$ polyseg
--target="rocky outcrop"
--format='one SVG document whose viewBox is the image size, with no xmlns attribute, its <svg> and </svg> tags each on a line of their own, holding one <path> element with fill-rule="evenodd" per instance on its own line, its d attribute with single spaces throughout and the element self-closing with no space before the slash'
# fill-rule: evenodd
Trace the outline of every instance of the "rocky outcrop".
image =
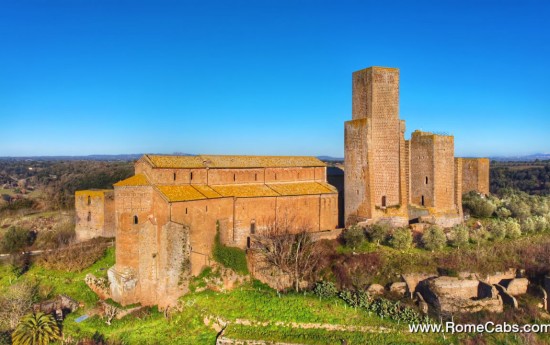
<svg viewBox="0 0 550 345">
<path fill-rule="evenodd" d="M 92 274 L 86 274 L 85 281 L 88 286 L 101 300 L 105 300 L 111 297 L 110 289 L 110 285 L 108 280 L 104 278 L 98 278 Z"/>
<path fill-rule="evenodd" d="M 371 284 L 366 290 L 368 294 L 372 296 L 385 294 L 384 293 L 385 289 L 384 288 L 382 285 L 378 284 Z"/>
<path fill-rule="evenodd" d="M 406 283 L 409 296 L 410 297 L 412 298 L 416 290 L 417 286 L 420 282 L 431 278 L 435 278 L 437 276 L 433 274 L 419 273 L 412 273 L 410 274 L 404 274 L 401 276 L 405 283 Z"/>
<path fill-rule="evenodd" d="M 499 295 L 493 290 L 491 286 L 476 280 L 461 279 L 454 277 L 441 276 L 437 278 L 429 279 L 422 282 L 417 288 L 426 302 L 439 313 L 472 312 L 484 311 L 495 312 L 503 312 L 503 302 Z"/>
<path fill-rule="evenodd" d="M 515 278 L 511 280 L 507 284 L 506 288 L 507 292 L 511 295 L 514 296 L 522 295 L 527 293 L 529 282 L 527 278 Z"/>
<path fill-rule="evenodd" d="M 407 284 L 404 282 L 393 282 L 389 287 L 389 291 L 400 296 L 405 296 L 407 293 Z"/>
</svg>

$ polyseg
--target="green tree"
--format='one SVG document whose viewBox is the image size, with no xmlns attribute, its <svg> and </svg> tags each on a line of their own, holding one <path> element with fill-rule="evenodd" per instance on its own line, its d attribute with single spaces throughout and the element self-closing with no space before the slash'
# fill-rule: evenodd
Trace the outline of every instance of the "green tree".
<svg viewBox="0 0 550 345">
<path fill-rule="evenodd" d="M 355 250 L 355 249 L 363 244 L 366 238 L 364 232 L 362 228 L 356 225 L 353 225 L 342 234 L 342 237 L 344 241 L 345 245 Z"/>
<path fill-rule="evenodd" d="M 27 246 L 32 244 L 32 238 L 29 233 L 29 231 L 24 229 L 12 226 L 8 230 L 4 236 L 0 245 L 2 252 L 15 253 L 20 252 Z"/>
<path fill-rule="evenodd" d="M 469 230 L 466 226 L 462 225 L 456 225 L 451 229 L 452 239 L 452 244 L 456 247 L 458 248 L 463 247 L 467 245 L 469 241 Z"/>
<path fill-rule="evenodd" d="M 378 223 L 380 224 L 375 224 L 370 227 L 367 231 L 369 237 L 372 242 L 377 242 L 375 243 L 379 244 L 384 241 L 387 237 L 389 233 L 390 229 L 389 225 L 382 223 Z"/>
<path fill-rule="evenodd" d="M 508 219 L 505 221 L 506 231 L 506 237 L 510 238 L 511 239 L 516 239 L 520 237 L 522 233 L 521 230 L 520 224 L 514 219 Z"/>
<path fill-rule="evenodd" d="M 425 231 L 422 237 L 422 242 L 424 246 L 427 250 L 436 250 L 444 248 L 446 244 L 446 236 L 442 228 L 436 225 L 432 225 Z"/>
<path fill-rule="evenodd" d="M 492 239 L 498 241 L 503 240 L 506 236 L 506 226 L 505 221 L 493 220 L 493 221 L 489 223 L 487 227 L 488 227 L 489 232 Z"/>
<path fill-rule="evenodd" d="M 397 228 L 394 232 L 390 240 L 390 245 L 395 248 L 398 249 L 408 249 L 412 245 L 413 239 L 411 231 L 407 228 L 403 227 L 399 228 Z"/>
<path fill-rule="evenodd" d="M 51 315 L 39 312 L 30 314 L 24 317 L 20 322 L 12 335 L 12 339 L 13 345 L 46 345 L 61 338 L 60 329 L 56 321 Z"/>
</svg>

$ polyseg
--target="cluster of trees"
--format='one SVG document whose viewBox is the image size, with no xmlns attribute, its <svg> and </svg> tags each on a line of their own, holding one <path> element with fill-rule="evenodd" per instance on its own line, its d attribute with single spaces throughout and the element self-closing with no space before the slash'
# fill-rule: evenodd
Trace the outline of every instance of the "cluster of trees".
<svg viewBox="0 0 550 345">
<path fill-rule="evenodd" d="M 40 201 L 47 209 L 69 209 L 74 207 L 74 194 L 75 190 L 98 188 L 96 189 L 112 188 L 112 184 L 134 175 L 133 162 L 85 161 L 38 161 L 16 160 L 0 160 L 0 181 L 26 180 L 26 185 L 31 186 L 36 190 L 42 191 Z"/>
<path fill-rule="evenodd" d="M 510 188 L 519 190 L 529 194 L 544 195 L 550 195 L 550 161 L 519 162 L 498 162 L 492 161 L 490 168 L 490 187 L 491 193 L 500 194 L 501 190 Z"/>
</svg>

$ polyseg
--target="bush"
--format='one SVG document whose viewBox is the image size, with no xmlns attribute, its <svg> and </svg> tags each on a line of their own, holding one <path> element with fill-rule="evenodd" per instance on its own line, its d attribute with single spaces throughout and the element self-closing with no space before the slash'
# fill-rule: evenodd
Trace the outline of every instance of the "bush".
<svg viewBox="0 0 550 345">
<path fill-rule="evenodd" d="M 367 233 L 371 241 L 376 243 L 379 244 L 385 241 L 388 235 L 390 230 L 390 226 L 386 224 L 382 223 L 378 223 L 380 224 L 375 224 L 370 227 L 367 231 Z"/>
<path fill-rule="evenodd" d="M 471 239 L 473 243 L 477 244 L 478 246 L 483 243 L 487 241 L 490 237 L 490 235 L 488 231 L 482 227 L 481 228 L 473 230 L 470 235 L 470 239 Z"/>
<path fill-rule="evenodd" d="M 496 220 L 492 220 L 487 226 L 490 236 L 493 240 L 498 241 L 503 240 L 506 236 L 506 226 L 504 221 Z"/>
<path fill-rule="evenodd" d="M 363 244 L 366 238 L 364 232 L 362 228 L 356 225 L 354 225 L 348 229 L 343 233 L 342 237 L 344 241 L 345 245 L 353 249 L 357 248 Z"/>
<path fill-rule="evenodd" d="M 469 241 L 469 229 L 466 227 L 462 225 L 456 225 L 451 229 L 451 233 L 452 243 L 455 247 L 459 248 L 467 245 Z"/>
<path fill-rule="evenodd" d="M 496 206 L 491 201 L 474 191 L 466 193 L 463 197 L 463 207 L 469 211 L 471 215 L 480 218 L 486 218 L 492 216 L 496 209 Z"/>
<path fill-rule="evenodd" d="M 28 230 L 11 226 L 8 230 L 2 239 L 1 246 L 2 252 L 6 253 L 16 253 L 21 251 L 28 246 L 32 245 L 35 237 L 34 234 L 29 231 Z"/>
<path fill-rule="evenodd" d="M 522 233 L 521 232 L 521 228 L 519 223 L 514 219 L 508 219 L 503 223 L 505 223 L 506 229 L 506 237 L 510 238 L 511 239 L 516 239 L 520 237 Z"/>
<path fill-rule="evenodd" d="M 502 219 L 510 217 L 512 214 L 510 210 L 505 207 L 500 207 L 496 210 L 495 214 L 496 212 L 497 217 Z"/>
<path fill-rule="evenodd" d="M 338 291 L 334 283 L 326 281 L 321 281 L 316 283 L 313 289 L 314 294 L 321 298 L 329 298 L 334 297 L 337 295 Z"/>
<path fill-rule="evenodd" d="M 219 231 L 218 229 L 215 237 L 215 241 L 213 253 L 214 260 L 226 267 L 231 269 L 240 274 L 247 274 L 249 273 L 247 265 L 246 255 L 245 251 L 235 247 L 229 247 L 225 246 L 221 243 Z"/>
<path fill-rule="evenodd" d="M 432 224 L 425 232 L 422 236 L 422 242 L 424 246 L 427 250 L 436 250 L 444 248 L 446 244 L 446 237 L 444 231 L 438 226 Z"/>
<path fill-rule="evenodd" d="M 522 220 L 527 218 L 531 216 L 531 209 L 527 202 L 516 197 L 517 198 L 512 199 L 508 205 L 508 207 L 510 210 L 514 218 L 522 219 Z"/>
<path fill-rule="evenodd" d="M 398 249 L 408 249 L 412 245 L 413 239 L 411 231 L 407 228 L 402 227 L 395 230 L 390 240 L 390 245 L 395 248 Z"/>
<path fill-rule="evenodd" d="M 93 264 L 102 257 L 105 255 L 106 245 L 98 239 L 93 239 L 70 247 L 46 252 L 40 256 L 36 263 L 48 269 L 76 272 L 80 272 Z"/>
</svg>

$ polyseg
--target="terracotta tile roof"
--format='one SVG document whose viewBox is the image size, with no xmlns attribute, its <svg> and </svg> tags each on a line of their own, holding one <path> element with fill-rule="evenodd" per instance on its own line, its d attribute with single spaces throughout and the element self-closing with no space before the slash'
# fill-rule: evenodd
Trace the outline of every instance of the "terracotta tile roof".
<svg viewBox="0 0 550 345">
<path fill-rule="evenodd" d="M 160 192 L 166 196 L 170 202 L 187 201 L 195 200 L 208 199 L 191 185 L 163 185 L 161 186 L 157 186 Z"/>
<path fill-rule="evenodd" d="M 149 181 L 148 180 L 145 175 L 141 174 L 138 174 L 131 177 L 121 181 L 114 184 L 114 186 L 141 186 L 150 185 Z"/>
<path fill-rule="evenodd" d="M 165 155 L 145 155 L 146 158 L 152 163 L 153 167 L 158 168 L 204 168 L 203 160 L 198 156 L 187 156 Z"/>
<path fill-rule="evenodd" d="M 106 192 L 107 193 L 113 192 L 115 190 L 109 189 L 95 189 L 91 190 L 81 190 L 75 191 L 75 195 L 78 196 L 84 195 L 85 196 L 104 196 Z"/>
<path fill-rule="evenodd" d="M 210 155 L 188 156 L 158 155 L 145 155 L 145 159 L 149 161 L 154 168 L 254 168 L 277 167 L 324 167 L 327 165 L 315 157 L 307 156 L 247 156 L 225 155 Z"/>
<path fill-rule="evenodd" d="M 206 165 L 211 168 L 252 168 L 275 167 L 324 167 L 327 165 L 315 157 L 307 156 L 245 156 L 223 155 L 201 155 Z"/>
<path fill-rule="evenodd" d="M 209 186 L 205 185 L 191 185 L 206 197 L 209 198 L 218 198 L 222 196 L 214 190 Z"/>
<path fill-rule="evenodd" d="M 301 183 L 291 183 L 269 184 L 267 185 L 281 195 L 289 196 L 294 195 L 306 195 L 323 194 L 327 194 L 336 193 L 333 187 L 325 183 L 309 182 L 305 182 Z"/>
<path fill-rule="evenodd" d="M 225 197 L 260 197 L 275 196 L 279 196 L 279 194 L 271 189 L 267 186 L 263 184 L 250 184 L 246 185 L 219 185 L 211 186 L 216 192 Z"/>
</svg>

